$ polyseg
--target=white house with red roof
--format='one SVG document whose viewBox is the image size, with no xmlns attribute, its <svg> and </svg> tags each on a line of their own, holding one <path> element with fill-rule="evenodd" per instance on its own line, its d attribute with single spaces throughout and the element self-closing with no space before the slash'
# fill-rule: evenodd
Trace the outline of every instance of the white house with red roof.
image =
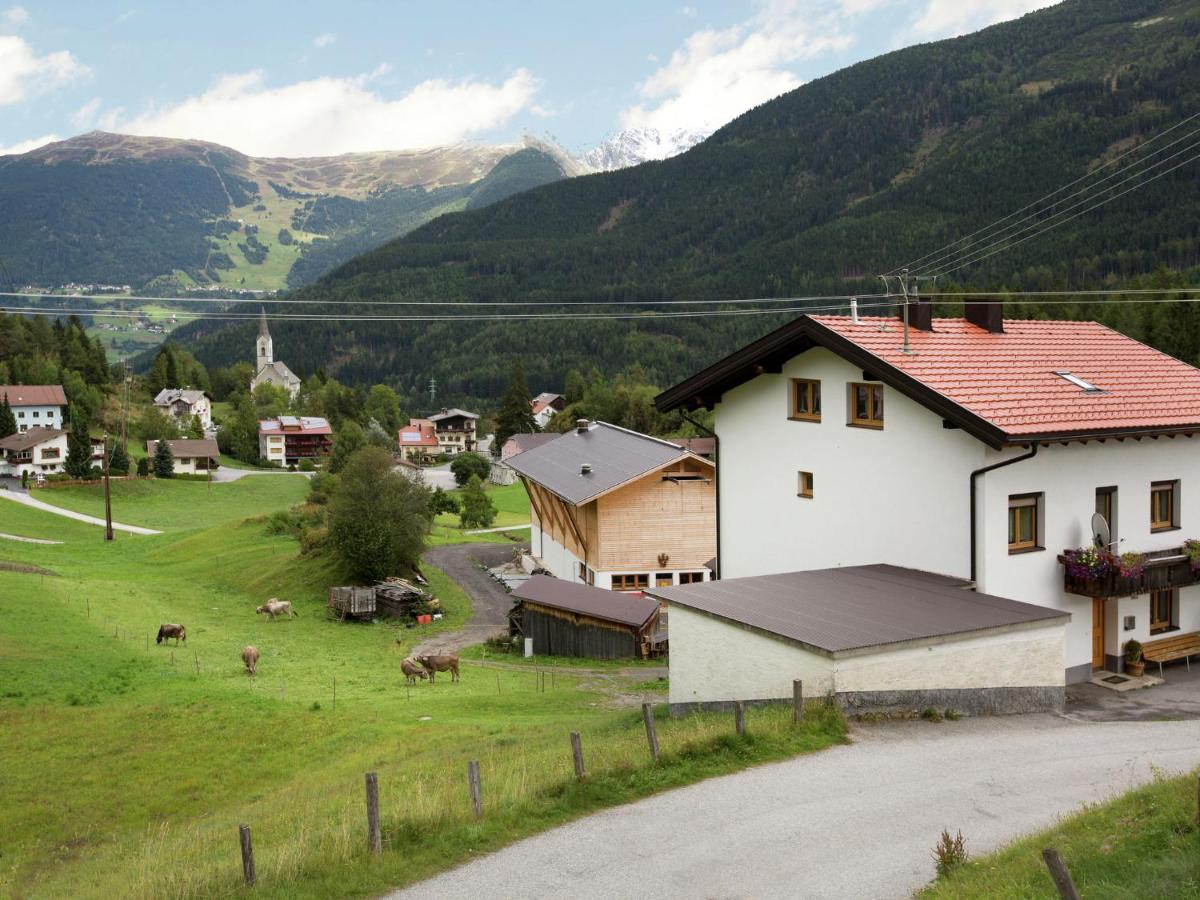
<svg viewBox="0 0 1200 900">
<path fill-rule="evenodd" d="M 427 418 L 410 418 L 409 424 L 399 430 L 397 439 L 398 451 L 403 460 L 411 462 L 424 460 L 439 455 L 439 441 L 435 424 Z"/>
<path fill-rule="evenodd" d="M 331 425 L 324 418 L 304 416 L 282 416 L 277 419 L 259 420 L 259 437 L 260 457 L 279 466 L 296 465 L 306 459 L 315 463 L 331 451 L 333 442 Z"/>
<path fill-rule="evenodd" d="M 547 392 L 542 392 L 531 400 L 531 406 L 533 418 L 538 427 L 544 429 L 556 413 L 562 410 L 565 406 L 565 398 L 558 394 Z"/>
<path fill-rule="evenodd" d="M 1200 579 L 1184 555 L 1184 542 L 1200 533 L 1200 371 L 1095 322 L 1002 320 L 996 304 L 968 304 L 965 319 L 933 319 L 928 304 L 911 304 L 908 331 L 897 317 L 802 316 L 658 396 L 659 409 L 712 409 L 718 443 L 718 567 L 721 580 L 881 564 L 956 578 L 976 592 L 1070 613 L 1060 660 L 1065 682 L 1089 680 L 1095 671 L 1123 671 L 1122 648 L 1130 638 L 1148 645 L 1200 634 Z M 1094 546 L 1093 515 L 1104 517 L 1111 551 L 1145 555 L 1125 560 L 1124 572 L 1064 565 L 1063 551 Z M 672 611 L 672 657 L 679 651 L 678 617 Z"/>
</svg>

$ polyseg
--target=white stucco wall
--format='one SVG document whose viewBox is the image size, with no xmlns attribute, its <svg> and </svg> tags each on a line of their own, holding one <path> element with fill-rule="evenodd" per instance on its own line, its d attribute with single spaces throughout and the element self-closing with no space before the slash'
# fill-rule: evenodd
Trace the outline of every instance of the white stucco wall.
<svg viewBox="0 0 1200 900">
<path fill-rule="evenodd" d="M 578 583 L 578 565 L 581 560 L 548 534 L 544 532 L 535 524 L 531 530 L 531 552 L 541 560 L 543 565 L 558 578 Z"/>
<path fill-rule="evenodd" d="M 63 428 L 62 407 L 46 405 L 23 405 L 12 407 L 19 431 L 25 431 L 32 427 L 49 427 L 59 429 Z"/>
<path fill-rule="evenodd" d="M 784 366 L 782 374 L 761 376 L 728 392 L 715 409 L 716 430 L 720 437 L 721 575 L 725 578 L 881 562 L 963 577 L 969 576 L 969 472 L 983 463 L 984 445 L 959 430 L 944 430 L 941 418 L 890 388 L 884 387 L 885 425 L 883 431 L 847 426 L 847 383 L 863 381 L 862 371 L 821 347 L 799 355 Z M 790 378 L 811 378 L 821 380 L 823 413 L 821 423 L 790 421 Z M 797 471 L 814 473 L 814 498 L 797 498 Z"/>
</svg>

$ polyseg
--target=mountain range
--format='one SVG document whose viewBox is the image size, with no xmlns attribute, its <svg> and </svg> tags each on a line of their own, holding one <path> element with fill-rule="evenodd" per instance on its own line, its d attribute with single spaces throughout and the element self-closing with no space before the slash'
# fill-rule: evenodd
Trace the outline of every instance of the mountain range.
<svg viewBox="0 0 1200 900">
<path fill-rule="evenodd" d="M 680 129 L 668 134 L 652 127 L 626 129 L 606 140 L 582 156 L 582 161 L 594 172 L 606 172 L 630 167 L 647 161 L 667 159 L 684 152 L 704 140 L 711 132 Z"/>
</svg>

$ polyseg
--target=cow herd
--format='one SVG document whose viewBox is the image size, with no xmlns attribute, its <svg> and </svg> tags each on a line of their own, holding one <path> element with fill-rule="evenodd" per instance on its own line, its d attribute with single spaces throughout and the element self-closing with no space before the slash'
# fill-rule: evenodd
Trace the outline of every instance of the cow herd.
<svg viewBox="0 0 1200 900">
<path fill-rule="evenodd" d="M 438 672 L 450 671 L 452 683 L 460 681 L 459 658 L 456 654 L 427 655 L 410 656 L 401 661 L 401 670 L 409 684 L 416 684 L 417 679 L 428 679 L 432 685 Z M 273 621 L 279 616 L 298 618 L 290 602 L 272 598 L 264 604 L 257 607 L 256 614 L 266 615 Z M 186 627 L 177 623 L 165 623 L 160 626 L 156 639 L 157 645 L 174 638 L 177 646 L 188 641 Z M 257 647 L 249 644 L 241 650 L 241 660 L 248 675 L 255 676 L 261 654 Z"/>
</svg>

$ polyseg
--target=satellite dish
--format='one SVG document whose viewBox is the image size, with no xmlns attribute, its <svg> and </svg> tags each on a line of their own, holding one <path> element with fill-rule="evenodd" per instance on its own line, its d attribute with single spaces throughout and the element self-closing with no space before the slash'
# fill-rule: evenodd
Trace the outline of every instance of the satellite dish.
<svg viewBox="0 0 1200 900">
<path fill-rule="evenodd" d="M 1109 525 L 1104 516 L 1098 512 L 1093 514 L 1091 521 L 1091 526 L 1094 542 L 1098 546 L 1107 548 L 1111 542 L 1111 534 Z"/>
</svg>

